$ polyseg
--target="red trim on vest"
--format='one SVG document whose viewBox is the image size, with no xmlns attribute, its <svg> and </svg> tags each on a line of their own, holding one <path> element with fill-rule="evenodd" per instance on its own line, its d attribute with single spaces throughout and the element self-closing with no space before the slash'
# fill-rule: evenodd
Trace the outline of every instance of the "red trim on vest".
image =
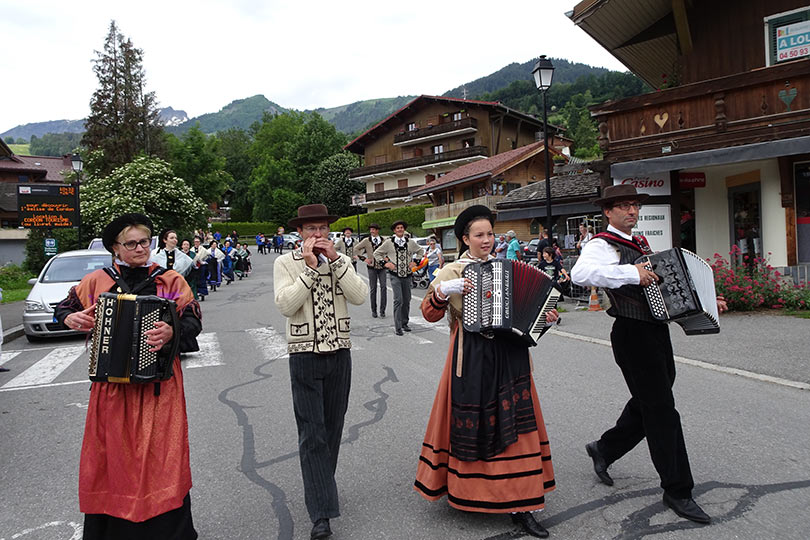
<svg viewBox="0 0 810 540">
<path fill-rule="evenodd" d="M 609 231 L 596 234 L 593 238 L 601 238 L 606 241 L 611 242 L 616 242 L 632 248 L 642 254 L 647 254 L 644 249 L 635 243 Z M 649 245 L 645 237 L 641 236 L 635 236 L 635 238 L 649 250 Z"/>
</svg>

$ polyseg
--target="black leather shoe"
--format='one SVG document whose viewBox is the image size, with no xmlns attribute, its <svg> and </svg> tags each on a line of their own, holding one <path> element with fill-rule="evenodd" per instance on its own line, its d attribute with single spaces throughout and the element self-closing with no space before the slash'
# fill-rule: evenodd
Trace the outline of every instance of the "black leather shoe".
<svg viewBox="0 0 810 540">
<path fill-rule="evenodd" d="M 400 336 L 404 335 L 403 330 L 399 329 L 396 329 L 395 331 L 396 335 Z"/>
<path fill-rule="evenodd" d="M 691 497 L 681 499 L 675 498 L 664 492 L 663 499 L 664 505 L 670 508 L 679 516 L 697 523 L 705 524 L 709 524 L 711 519 Z"/>
<path fill-rule="evenodd" d="M 535 519 L 530 512 L 519 512 L 511 514 L 511 518 L 514 523 L 519 524 L 526 533 L 532 536 L 540 538 L 549 538 L 549 532 L 538 522 Z"/>
<path fill-rule="evenodd" d="M 380 317 L 383 318 L 387 317 L 386 316 L 385 312 L 383 311 L 380 312 Z"/>
<path fill-rule="evenodd" d="M 610 475 L 607 473 L 608 465 L 598 448 L 598 442 L 594 441 L 586 445 L 586 451 L 593 461 L 594 471 L 602 483 L 609 486 L 613 486 L 614 482 Z"/>
<path fill-rule="evenodd" d="M 321 518 L 316 521 L 312 529 L 310 536 L 311 540 L 323 539 L 333 535 L 329 524 L 329 520 L 325 518 Z"/>
<path fill-rule="evenodd" d="M 412 330 L 407 325 L 403 325 L 402 330 L 406 332 L 411 332 Z"/>
<path fill-rule="evenodd" d="M 376 312 L 372 312 L 372 318 L 377 318 L 378 316 Z"/>
</svg>

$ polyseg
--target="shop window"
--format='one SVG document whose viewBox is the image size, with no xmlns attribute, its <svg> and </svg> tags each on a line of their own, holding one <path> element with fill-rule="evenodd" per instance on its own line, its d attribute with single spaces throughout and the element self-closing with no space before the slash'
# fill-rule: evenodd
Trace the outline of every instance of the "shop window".
<svg viewBox="0 0 810 540">
<path fill-rule="evenodd" d="M 762 255 L 761 236 L 761 219 L 760 182 L 751 184 L 728 188 L 729 210 L 732 229 L 731 234 L 734 243 L 739 249 L 738 264 L 751 264 L 754 258 Z"/>
</svg>

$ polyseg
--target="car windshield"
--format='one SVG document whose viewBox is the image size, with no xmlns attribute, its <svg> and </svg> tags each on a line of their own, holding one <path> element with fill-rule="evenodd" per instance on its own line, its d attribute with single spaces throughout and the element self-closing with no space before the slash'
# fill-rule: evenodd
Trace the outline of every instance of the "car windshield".
<svg viewBox="0 0 810 540">
<path fill-rule="evenodd" d="M 102 268 L 111 264 L 111 259 L 110 255 L 104 254 L 71 257 L 55 258 L 48 267 L 41 280 L 44 283 L 54 283 L 79 281 L 86 275 L 94 270 Z"/>
</svg>

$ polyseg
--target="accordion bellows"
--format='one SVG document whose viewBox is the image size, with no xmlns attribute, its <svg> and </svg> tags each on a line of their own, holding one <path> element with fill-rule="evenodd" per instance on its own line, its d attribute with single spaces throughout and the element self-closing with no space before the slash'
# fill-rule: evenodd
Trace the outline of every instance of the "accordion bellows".
<svg viewBox="0 0 810 540">
<path fill-rule="evenodd" d="M 547 329 L 546 322 L 546 314 L 555 308 L 561 296 L 560 292 L 555 288 L 551 279 L 541 270 L 523 262 L 505 259 L 496 259 L 484 262 L 468 264 L 462 272 L 462 276 L 471 280 L 475 290 L 463 296 L 462 309 L 462 323 L 465 330 L 473 332 L 492 332 L 505 333 L 523 341 L 528 346 L 534 346 Z"/>
<path fill-rule="evenodd" d="M 143 383 L 156 382 L 169 379 L 173 374 L 172 363 L 179 350 L 179 321 L 175 302 L 157 296 L 107 293 L 102 293 L 98 298 L 95 314 L 95 321 L 89 358 L 89 379 L 94 382 Z M 158 351 L 151 352 L 146 342 L 146 331 L 154 329 L 154 323 L 159 321 L 165 322 L 174 328 L 174 338 Z"/>
<path fill-rule="evenodd" d="M 661 280 L 643 288 L 654 319 L 662 321 L 674 321 L 682 327 L 687 335 L 693 335 L 719 333 L 720 329 L 713 270 L 708 263 L 692 252 L 684 249 L 674 248 L 649 255 L 645 255 L 637 259 L 636 263 L 645 263 L 647 269 L 656 273 Z"/>
</svg>

